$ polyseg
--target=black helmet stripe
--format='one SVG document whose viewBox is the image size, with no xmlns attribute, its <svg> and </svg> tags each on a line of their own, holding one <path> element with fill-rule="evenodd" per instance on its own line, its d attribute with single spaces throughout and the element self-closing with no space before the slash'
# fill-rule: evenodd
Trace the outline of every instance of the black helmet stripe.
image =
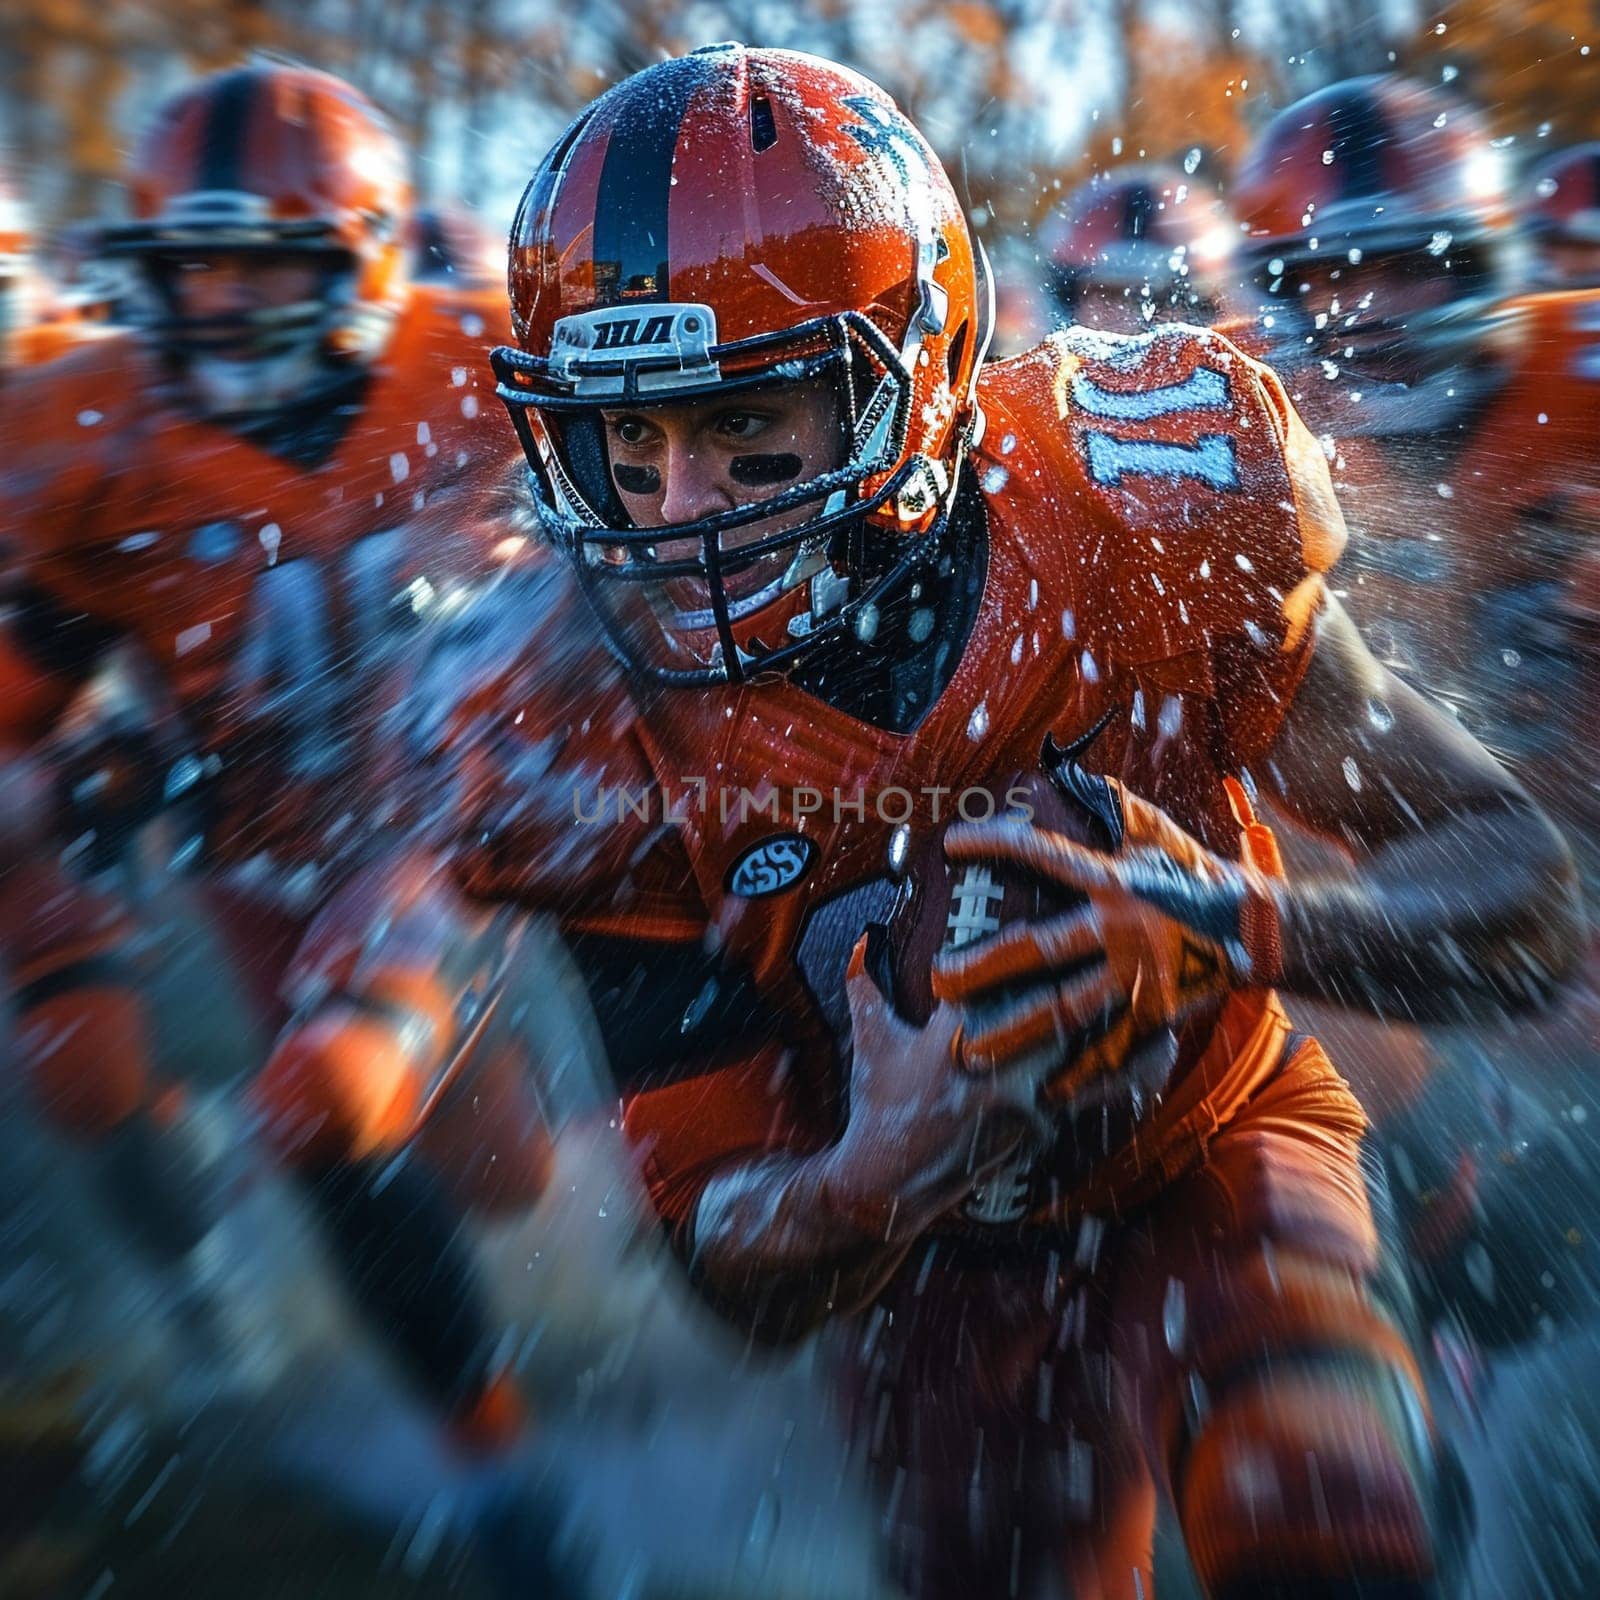
<svg viewBox="0 0 1600 1600">
<path fill-rule="evenodd" d="M 668 221 L 673 159 L 682 120 L 694 92 L 714 76 L 705 56 L 692 55 L 662 63 L 625 86 L 609 137 L 597 189 L 593 244 L 596 303 L 614 303 L 625 292 L 630 299 L 667 299 L 668 289 Z"/>
<path fill-rule="evenodd" d="M 1367 82 L 1330 106 L 1328 117 L 1329 140 L 1337 170 L 1343 175 L 1339 198 L 1352 199 L 1381 196 L 1388 186 L 1384 176 L 1384 155 L 1390 132 L 1379 98 Z"/>
<path fill-rule="evenodd" d="M 241 189 L 244 146 L 259 79 L 255 70 L 244 68 L 225 75 L 215 87 L 209 116 L 203 133 L 197 188 L 202 191 L 232 191 Z"/>
<path fill-rule="evenodd" d="M 1149 233 L 1151 224 L 1155 218 L 1159 202 L 1150 184 L 1142 182 L 1131 187 L 1127 194 L 1122 232 L 1124 237 L 1130 239 L 1142 239 Z"/>
</svg>

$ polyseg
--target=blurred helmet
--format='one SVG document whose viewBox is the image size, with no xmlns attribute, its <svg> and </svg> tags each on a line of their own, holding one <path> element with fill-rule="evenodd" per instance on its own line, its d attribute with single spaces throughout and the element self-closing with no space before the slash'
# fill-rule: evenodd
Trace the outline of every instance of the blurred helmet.
<svg viewBox="0 0 1600 1600">
<path fill-rule="evenodd" d="M 472 214 L 456 206 L 420 209 L 412 216 L 406 237 L 415 281 L 450 283 L 465 287 L 498 286 L 504 261 L 504 240 L 483 227 Z"/>
<path fill-rule="evenodd" d="M 384 348 L 409 288 L 403 229 L 410 202 L 403 149 L 381 114 L 357 90 L 329 74 L 266 62 L 208 77 L 171 98 L 158 113 L 134 159 L 129 182 L 132 222 L 106 231 L 106 249 L 138 260 L 155 300 L 149 335 L 195 379 L 209 410 L 245 412 L 277 409 L 352 363 L 368 363 Z M 197 258 L 279 259 L 301 256 L 318 267 L 317 291 L 294 304 L 219 316 L 185 315 L 176 279 L 180 263 Z"/>
<path fill-rule="evenodd" d="M 509 274 L 512 321 L 520 347 L 495 351 L 496 374 L 532 467 L 544 525 L 572 557 L 615 643 L 640 670 L 668 682 L 730 682 L 781 665 L 849 627 L 868 637 L 877 600 L 934 551 L 955 495 L 958 468 L 979 423 L 974 387 L 993 318 L 988 276 L 946 175 L 926 142 L 883 91 L 849 70 L 801 53 L 720 45 L 645 69 L 582 112 L 535 173 L 512 228 Z M 756 502 L 658 529 L 632 526 L 611 484 L 600 410 L 722 398 L 804 378 L 832 382 L 839 402 L 839 465 Z M 774 534 L 737 536 L 770 516 L 787 524 Z M 696 553 L 664 560 L 657 551 L 672 542 Z"/>
<path fill-rule="evenodd" d="M 1041 244 L 1050 290 L 1069 319 L 1099 326 L 1110 318 L 1132 328 L 1153 320 L 1213 321 L 1220 312 L 1224 281 L 1234 242 L 1233 230 L 1218 200 L 1194 186 L 1181 170 L 1149 166 L 1096 175 L 1060 203 L 1041 227 Z"/>
<path fill-rule="evenodd" d="M 1558 288 L 1586 287 L 1600 282 L 1600 142 L 1588 142 L 1555 153 L 1539 164 L 1531 173 L 1521 208 L 1521 220 L 1534 248 L 1533 276 L 1542 286 Z"/>
<path fill-rule="evenodd" d="M 1270 120 L 1242 165 L 1230 197 L 1242 236 L 1241 265 L 1265 307 L 1263 321 L 1278 334 L 1285 360 L 1334 356 L 1351 344 L 1351 323 L 1360 321 L 1360 358 L 1379 364 L 1398 353 L 1424 368 L 1449 366 L 1483 336 L 1486 309 L 1506 292 L 1504 180 L 1498 155 L 1477 113 L 1449 94 L 1397 76 L 1375 75 L 1334 84 L 1295 103 Z M 1391 315 L 1380 298 L 1312 319 L 1300 307 L 1307 275 L 1359 268 L 1368 283 L 1382 270 L 1393 285 L 1427 286 L 1439 303 Z"/>
</svg>

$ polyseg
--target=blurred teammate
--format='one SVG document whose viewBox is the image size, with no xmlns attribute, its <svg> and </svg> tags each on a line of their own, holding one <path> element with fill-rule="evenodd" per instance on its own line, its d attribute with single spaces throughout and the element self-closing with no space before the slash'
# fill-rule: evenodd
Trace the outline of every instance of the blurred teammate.
<svg viewBox="0 0 1600 1600">
<path fill-rule="evenodd" d="M 210 1220 L 184 1196 L 168 1201 L 178 1164 L 168 1148 L 182 1119 L 172 1041 L 153 1036 L 136 910 L 102 872 L 158 809 L 175 808 L 201 873 L 207 908 L 257 1006 L 233 1031 L 274 1026 L 294 998 L 281 987 L 288 955 L 333 886 L 369 874 L 372 892 L 415 906 L 435 903 L 426 860 L 394 861 L 409 838 L 405 775 L 389 759 L 385 715 L 416 622 L 494 565 L 480 497 L 508 447 L 503 417 L 480 414 L 479 369 L 504 312 L 473 291 L 412 283 L 405 245 L 410 198 L 402 149 L 376 109 L 338 78 L 284 66 L 253 66 L 202 80 L 160 109 L 130 175 L 131 222 L 106 232 L 106 249 L 137 267 L 148 312 L 142 324 L 21 379 L 6 415 L 3 568 L 15 683 L 4 710 L 16 794 L 1 920 L 18 1021 L 20 1065 L 48 1117 L 102 1149 L 124 1212 L 157 1254 L 181 1262 Z M 452 1101 L 450 1069 L 477 1050 L 511 1073 L 515 1052 L 491 1019 L 514 932 L 499 918 L 462 918 L 457 979 L 404 997 L 424 1011 L 438 1071 L 428 1110 L 454 1122 L 456 1178 L 525 1202 L 544 1180 L 545 1136 L 510 1082 L 481 1101 L 488 1132 Z M 308 1181 L 357 1291 L 397 1335 L 413 1374 L 468 1424 L 479 1403 L 504 1409 L 482 1369 L 455 1359 L 446 1388 L 433 1381 L 437 1338 L 479 1339 L 470 1269 L 453 1237 L 435 1241 L 453 1312 L 404 1314 L 420 1287 L 396 1258 L 374 1263 L 345 1248 L 344 1220 L 361 1207 L 405 1207 L 423 1235 L 436 1176 L 425 1163 L 396 1174 L 381 1196 L 347 1191 L 310 1159 Z M 62 751 L 59 717 L 86 679 L 119 647 L 133 656 L 152 721 Z"/>
<path fill-rule="evenodd" d="M 586 109 L 533 176 L 511 236 L 510 284 L 517 343 L 494 358 L 533 472 L 532 503 L 563 567 L 497 586 L 442 629 L 426 669 L 416 744 L 455 811 L 458 868 L 475 897 L 552 910 L 588 977 L 656 1213 L 703 1297 L 757 1340 L 786 1341 L 830 1324 L 848 1346 L 867 1450 L 888 1486 L 899 1576 L 917 1595 L 1148 1594 L 1156 1486 L 1170 1490 L 1204 1589 L 1220 1597 L 1439 1593 L 1451 1561 L 1448 1474 L 1381 1260 L 1367 1187 L 1362 1114 L 1314 1041 L 1294 1032 L 1272 990 L 1350 996 L 1385 1011 L 1523 1008 L 1547 998 L 1575 938 L 1569 863 L 1535 806 L 1476 745 L 1372 659 L 1324 584 L 1344 538 L 1324 459 L 1271 374 L 1217 335 L 1177 326 L 1136 338 L 1067 331 L 1014 360 L 985 365 L 989 310 L 978 256 L 943 168 L 886 95 L 850 71 L 804 55 L 723 45 L 647 69 Z M 981 901 L 989 862 L 1021 863 L 1062 884 L 1072 910 L 943 957 L 933 972 L 942 1003 L 920 1031 L 885 996 L 881 940 L 909 846 L 961 792 L 1061 753 L 1077 749 L 1057 770 L 1107 831 L 1104 853 L 1004 827 L 968 831 L 957 846 Z M 286 1143 L 317 1129 L 361 1171 L 383 1101 L 340 1096 L 350 1019 L 377 1012 L 362 974 L 328 968 L 328 1033 L 281 1046 L 258 1091 Z M 1282 881 L 1242 777 L 1315 831 L 1344 839 L 1360 863 L 1349 884 Z"/>
<path fill-rule="evenodd" d="M 1325 448 L 1353 533 L 1344 580 L 1349 608 L 1388 666 L 1450 701 L 1461 717 L 1556 812 L 1593 880 L 1600 833 L 1595 746 L 1587 710 L 1600 690 L 1600 648 L 1592 576 L 1600 526 L 1600 298 L 1591 291 L 1523 295 L 1501 161 L 1477 115 L 1453 95 L 1390 75 L 1335 84 L 1284 110 L 1268 124 L 1244 162 L 1230 199 L 1245 230 L 1244 258 L 1262 306 L 1257 334 Z M 1527 1149 L 1505 1114 L 1510 1092 L 1488 1080 L 1478 1156 L 1440 1138 L 1435 1103 L 1424 1095 L 1433 1055 L 1421 1034 L 1315 1017 L 1372 1113 L 1400 1142 L 1413 1237 L 1447 1298 L 1482 1338 L 1514 1338 L 1557 1309 L 1575 1269 L 1564 1212 L 1536 1201 L 1560 1193 L 1564 1179 L 1536 1171 L 1553 1153 Z M 1541 197 L 1553 237 L 1561 216 L 1582 217 L 1584 167 L 1575 159 L 1559 192 Z M 1467 1264 L 1480 1239 L 1498 1265 L 1498 1292 Z M 1530 1054 L 1593 1045 L 1522 1030 Z"/>
<path fill-rule="evenodd" d="M 1442 696 L 1580 831 L 1593 831 L 1593 802 L 1583 797 L 1594 772 L 1572 740 L 1594 667 L 1574 611 L 1574 564 L 1595 538 L 1596 436 L 1600 418 L 1600 300 L 1586 292 L 1518 296 L 1499 159 L 1476 116 L 1452 97 L 1397 78 L 1369 78 L 1333 86 L 1278 114 L 1242 167 L 1233 196 L 1277 359 L 1313 428 L 1336 444 L 1334 475 L 1354 527 L 1350 604 L 1386 660 Z M 1569 784 L 1574 759 L 1585 781 Z"/>
<path fill-rule="evenodd" d="M 1093 177 L 1056 206 L 1038 232 L 1048 287 L 1062 320 L 1111 332 L 1138 333 L 1153 322 L 1176 321 L 1210 325 L 1223 316 L 1224 271 L 1233 241 L 1225 213 L 1217 201 L 1177 168 L 1129 167 Z"/>
</svg>

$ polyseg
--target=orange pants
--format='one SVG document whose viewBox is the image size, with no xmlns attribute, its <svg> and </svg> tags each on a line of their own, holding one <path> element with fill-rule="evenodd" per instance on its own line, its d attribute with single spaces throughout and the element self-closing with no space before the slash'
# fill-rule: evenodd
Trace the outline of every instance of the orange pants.
<svg viewBox="0 0 1600 1600">
<path fill-rule="evenodd" d="M 1364 1115 L 1316 1042 L 1296 1037 L 1282 1067 L 1211 1141 L 1204 1161 L 1135 1218 L 1086 1220 L 1056 1248 L 980 1258 L 973 1245 L 933 1242 L 910 1258 L 879 1304 L 852 1324 L 842 1351 L 857 1440 L 885 1483 L 896 1577 L 916 1596 L 1002 1597 L 1032 1593 L 1051 1570 L 1077 1600 L 1149 1600 L 1157 1494 L 1170 1495 L 1205 1592 L 1214 1596 L 1353 1592 L 1355 1579 L 1391 1584 L 1385 1595 L 1434 1594 L 1434 1447 L 1419 1374 L 1391 1311 L 1361 1156 Z"/>
</svg>

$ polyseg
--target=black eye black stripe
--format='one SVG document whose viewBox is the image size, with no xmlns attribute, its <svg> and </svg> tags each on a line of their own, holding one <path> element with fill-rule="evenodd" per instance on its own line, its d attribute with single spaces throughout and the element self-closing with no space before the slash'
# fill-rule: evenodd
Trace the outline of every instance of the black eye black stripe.
<svg viewBox="0 0 1600 1600">
<path fill-rule="evenodd" d="M 656 468 L 623 463 L 613 464 L 612 472 L 615 482 L 624 492 L 637 495 L 652 494 L 660 489 L 660 475 Z"/>
<path fill-rule="evenodd" d="M 729 466 L 729 475 L 735 482 L 748 487 L 766 486 L 789 481 L 799 476 L 803 466 L 802 458 L 798 454 L 784 453 L 754 453 L 732 457 Z"/>
</svg>

